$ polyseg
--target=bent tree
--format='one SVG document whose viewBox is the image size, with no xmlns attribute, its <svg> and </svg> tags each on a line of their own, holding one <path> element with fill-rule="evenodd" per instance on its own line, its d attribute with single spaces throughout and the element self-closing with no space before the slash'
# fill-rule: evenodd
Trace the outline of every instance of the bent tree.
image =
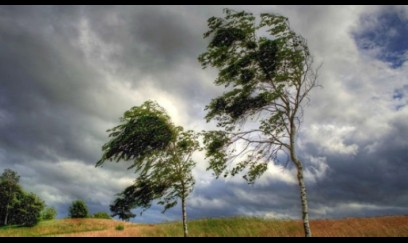
<svg viewBox="0 0 408 243">
<path fill-rule="evenodd" d="M 132 208 L 142 208 L 141 213 L 151 207 L 153 201 L 157 200 L 159 204 L 164 206 L 163 213 L 176 205 L 179 198 L 181 202 L 184 236 L 188 236 L 186 204 L 186 199 L 192 191 L 194 184 L 192 173 L 195 163 L 192 159 L 193 153 L 199 149 L 197 134 L 190 130 L 186 131 L 180 126 L 174 126 L 164 109 L 154 102 L 148 101 L 138 107 L 134 107 L 127 111 L 121 119 L 122 124 L 109 130 L 112 139 L 102 147 L 104 154 L 95 166 L 101 166 L 106 160 L 125 161 L 132 160 L 133 164 L 128 169 L 134 168 L 138 176 L 134 184 L 126 188 L 123 192 L 119 193 L 118 197 L 110 207 L 114 215 L 126 220 L 136 215 L 130 212 Z"/>
<path fill-rule="evenodd" d="M 277 163 L 283 157 L 279 151 L 283 151 L 296 167 L 301 201 L 303 223 L 306 237 L 312 235 L 309 224 L 306 188 L 303 173 L 303 165 L 297 155 L 295 148 L 296 137 L 303 113 L 302 105 L 308 98 L 308 94 L 316 85 L 317 72 L 312 69 L 312 59 L 305 39 L 290 28 L 288 18 L 278 15 L 264 13 L 260 15 L 260 20 L 256 24 L 253 14 L 243 11 L 239 12 L 224 8 L 225 17 L 212 17 L 208 19 L 209 30 L 204 34 L 204 38 L 211 38 L 206 51 L 199 56 L 199 60 L 204 69 L 209 66 L 219 69 L 218 76 L 214 83 L 218 85 L 224 85 L 227 90 L 221 96 L 214 98 L 206 108 L 208 112 L 206 116 L 207 122 L 214 119 L 222 130 L 206 132 L 204 138 L 209 164 L 209 169 L 213 170 L 217 177 L 221 175 L 227 176 L 245 172 L 244 178 L 251 184 L 266 171 L 269 163 Z"/>
</svg>

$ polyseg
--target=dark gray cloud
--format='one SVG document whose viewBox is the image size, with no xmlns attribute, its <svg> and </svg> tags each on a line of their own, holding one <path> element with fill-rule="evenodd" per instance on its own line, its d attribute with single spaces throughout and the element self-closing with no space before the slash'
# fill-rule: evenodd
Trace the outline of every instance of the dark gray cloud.
<svg viewBox="0 0 408 243">
<path fill-rule="evenodd" d="M 50 205 L 58 208 L 59 217 L 64 217 L 70 202 L 76 199 L 86 200 L 92 212 L 106 211 L 114 196 L 133 181 L 135 175 L 122 164 L 108 163 L 102 168 L 93 168 L 101 153 L 101 147 L 108 139 L 105 131 L 115 125 L 124 111 L 149 99 L 156 100 L 167 109 L 175 122 L 186 127 L 200 130 L 215 127 L 203 121 L 205 105 L 223 89 L 212 84 L 217 72 L 213 70 L 202 70 L 196 57 L 204 51 L 207 41 L 202 38 L 207 18 L 222 14 L 222 6 L 0 6 L 0 170 L 11 167 L 21 175 L 24 187 L 39 194 Z M 408 202 L 408 185 L 404 177 L 408 174 L 407 110 L 406 87 L 408 66 L 404 62 L 395 70 L 360 49 L 353 35 L 363 33 L 376 24 L 377 18 L 364 18 L 364 25 L 361 16 L 379 16 L 390 8 L 375 7 L 236 6 L 237 9 L 248 9 L 255 12 L 277 12 L 288 16 L 294 28 L 306 37 L 317 62 L 325 62 L 319 80 L 324 88 L 313 91 L 311 103 L 307 106 L 299 142 L 299 150 L 308 170 L 306 174 L 312 218 L 394 214 L 406 214 Z M 189 199 L 189 214 L 191 218 L 243 215 L 253 215 L 271 217 L 300 217 L 299 200 L 294 168 L 289 165 L 286 169 L 274 166 L 252 187 L 239 178 L 215 180 L 210 172 L 205 171 L 206 163 L 200 154 L 195 172 L 197 182 L 195 190 Z M 138 222 L 155 222 L 178 219 L 180 214 L 178 206 L 163 215 L 159 206 L 155 206 L 134 220 Z M 397 15 L 404 19 L 408 12 L 404 7 Z"/>
<path fill-rule="evenodd" d="M 340 217 L 357 215 L 362 216 L 389 214 L 397 214 L 406 213 L 406 205 L 408 196 L 405 192 L 408 187 L 408 182 L 404 179 L 408 173 L 408 169 L 406 162 L 408 159 L 406 134 L 400 131 L 407 131 L 407 126 L 396 119 L 393 129 L 384 137 L 377 141 L 370 141 L 375 143 L 375 147 L 369 148 L 368 144 L 358 144 L 368 149 L 361 149 L 357 154 L 352 156 L 348 155 L 328 154 L 327 159 L 330 171 L 325 178 L 311 187 L 310 194 L 312 209 L 319 210 L 319 207 L 330 208 L 339 208 L 339 211 L 332 210 L 328 212 L 318 212 L 316 216 L 324 216 L 328 217 L 333 216 Z M 351 204 L 351 208 L 346 207 L 347 204 Z"/>
</svg>

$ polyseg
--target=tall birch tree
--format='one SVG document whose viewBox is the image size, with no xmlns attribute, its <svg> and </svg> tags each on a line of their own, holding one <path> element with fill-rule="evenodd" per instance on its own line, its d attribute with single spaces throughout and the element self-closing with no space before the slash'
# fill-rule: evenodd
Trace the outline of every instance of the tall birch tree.
<svg viewBox="0 0 408 243">
<path fill-rule="evenodd" d="M 215 120 L 220 130 L 206 132 L 204 140 L 210 164 L 209 169 L 213 170 L 217 176 L 235 175 L 244 171 L 244 178 L 251 184 L 267 170 L 268 164 L 278 162 L 280 155 L 279 151 L 285 152 L 288 160 L 292 161 L 297 170 L 297 178 L 299 186 L 303 221 L 305 236 L 312 236 L 309 224 L 307 196 L 306 187 L 304 179 L 304 166 L 296 151 L 296 139 L 304 110 L 302 106 L 307 100 L 310 92 L 316 85 L 317 72 L 312 68 L 312 58 L 306 40 L 291 29 L 288 18 L 280 15 L 262 13 L 258 22 L 253 14 L 243 11 L 238 12 L 230 9 L 224 9 L 225 17 L 212 17 L 207 20 L 209 29 L 203 36 L 210 39 L 207 50 L 198 57 L 204 69 L 209 66 L 220 70 L 214 84 L 225 86 L 226 90 L 221 96 L 214 98 L 206 108 L 208 112 L 206 116 L 207 122 Z"/>
</svg>

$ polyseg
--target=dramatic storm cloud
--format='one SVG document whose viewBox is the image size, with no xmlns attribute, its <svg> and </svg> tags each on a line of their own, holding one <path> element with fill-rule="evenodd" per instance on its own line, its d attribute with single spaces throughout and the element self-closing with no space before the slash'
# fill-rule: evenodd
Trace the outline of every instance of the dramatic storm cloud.
<svg viewBox="0 0 408 243">
<path fill-rule="evenodd" d="M 56 207 L 61 218 L 67 216 L 67 208 L 72 200 L 83 199 L 88 203 L 91 212 L 107 211 L 115 195 L 133 182 L 135 175 L 125 164 L 108 163 L 102 168 L 93 167 L 101 155 L 101 146 L 108 141 L 106 130 L 114 126 L 124 111 L 149 99 L 155 100 L 167 110 L 176 124 L 200 131 L 215 128 L 214 124 L 204 122 L 204 107 L 223 89 L 212 84 L 217 74 L 215 70 L 202 70 L 196 57 L 206 49 L 207 41 L 202 38 L 209 17 L 222 15 L 222 6 L 0 6 L 0 170 L 11 168 L 21 174 L 23 187 L 40 195 L 48 205 Z M 305 37 L 314 56 L 316 67 L 321 64 L 319 82 L 322 87 L 314 90 L 306 107 L 304 119 L 299 136 L 298 150 L 306 166 L 306 178 L 309 195 L 310 217 L 317 218 L 403 214 L 408 213 L 408 106 L 408 41 L 408 8 L 404 6 L 232 6 L 255 13 L 266 12 L 278 13 L 289 17 L 293 29 Z M 188 211 L 191 218 L 247 215 L 300 218 L 300 202 L 294 167 L 290 165 L 271 165 L 265 175 L 254 185 L 248 185 L 239 177 L 215 180 L 201 154 L 197 156 L 198 165 L 194 172 L 196 187 L 189 199 Z M 154 206 L 134 221 L 145 222 L 156 222 L 179 219 L 179 207 L 175 208 L 163 215 L 160 207 Z"/>
</svg>

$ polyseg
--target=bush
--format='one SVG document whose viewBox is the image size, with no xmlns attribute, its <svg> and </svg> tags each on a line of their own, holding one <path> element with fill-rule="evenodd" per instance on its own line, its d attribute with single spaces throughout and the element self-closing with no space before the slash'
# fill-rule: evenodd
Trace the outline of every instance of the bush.
<svg viewBox="0 0 408 243">
<path fill-rule="evenodd" d="M 104 219 L 111 219 L 111 217 L 108 213 L 104 212 L 98 212 L 94 214 L 93 217 L 93 218 Z"/>
<path fill-rule="evenodd" d="M 33 193 L 29 193 L 24 190 L 19 184 L 19 180 L 20 176 L 16 172 L 6 168 L 0 176 L 0 226 L 7 225 L 29 226 L 33 226 L 37 224 L 41 218 L 41 212 L 44 208 L 45 204 L 38 196 Z"/>
<path fill-rule="evenodd" d="M 30 227 L 36 225 L 40 221 L 41 217 L 41 212 L 44 208 L 45 204 L 38 196 L 33 193 L 28 193 L 24 192 L 16 197 L 17 202 L 15 208 L 11 209 L 12 213 L 9 222 L 10 225 L 14 224 L 15 225 L 26 226 Z"/>
<path fill-rule="evenodd" d="M 47 207 L 46 209 L 42 211 L 41 215 L 41 219 L 44 220 L 52 220 L 56 218 L 57 212 L 55 208 L 51 207 Z"/>
<path fill-rule="evenodd" d="M 69 209 L 69 217 L 72 218 L 84 218 L 88 217 L 88 210 L 87 206 L 85 202 L 81 200 L 75 200 L 77 201 L 73 201 L 72 204 Z"/>
<path fill-rule="evenodd" d="M 125 230 L 124 229 L 124 225 L 120 224 L 116 226 L 115 229 L 119 231 Z"/>
</svg>

